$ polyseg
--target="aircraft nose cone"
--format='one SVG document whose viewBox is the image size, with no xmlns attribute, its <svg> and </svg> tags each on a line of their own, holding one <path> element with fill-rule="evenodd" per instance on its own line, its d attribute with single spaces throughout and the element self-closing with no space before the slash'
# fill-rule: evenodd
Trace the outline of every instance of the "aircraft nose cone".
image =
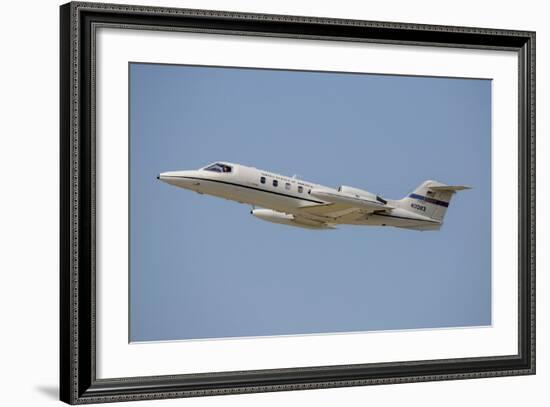
<svg viewBox="0 0 550 407">
<path fill-rule="evenodd" d="M 195 190 L 199 183 L 196 178 L 196 171 L 170 171 L 158 174 L 157 179 L 165 183 L 179 187 L 189 189 Z"/>
<path fill-rule="evenodd" d="M 156 176 L 157 180 L 163 181 L 164 182 L 168 182 L 166 181 L 171 178 L 169 177 L 173 174 L 168 173 L 164 172 L 166 173 L 160 173 Z"/>
<path fill-rule="evenodd" d="M 160 173 L 156 176 L 157 180 L 171 184 L 172 183 L 177 180 L 177 175 L 179 175 L 175 172 L 162 172 L 164 173 Z"/>
</svg>

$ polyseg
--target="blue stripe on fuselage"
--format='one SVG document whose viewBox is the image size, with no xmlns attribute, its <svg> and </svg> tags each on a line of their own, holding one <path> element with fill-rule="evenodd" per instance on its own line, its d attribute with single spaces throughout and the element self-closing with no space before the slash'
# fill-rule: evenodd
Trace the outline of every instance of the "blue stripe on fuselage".
<svg viewBox="0 0 550 407">
<path fill-rule="evenodd" d="M 414 193 L 409 195 L 409 197 L 415 199 L 441 206 L 446 207 L 448 207 L 449 203 L 432 198 L 416 194 L 415 195 Z"/>
</svg>

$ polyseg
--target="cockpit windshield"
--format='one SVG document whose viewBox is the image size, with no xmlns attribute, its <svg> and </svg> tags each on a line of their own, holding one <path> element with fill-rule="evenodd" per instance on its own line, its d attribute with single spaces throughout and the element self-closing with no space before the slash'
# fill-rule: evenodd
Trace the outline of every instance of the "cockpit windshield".
<svg viewBox="0 0 550 407">
<path fill-rule="evenodd" d="M 228 165 L 220 163 L 216 163 L 204 168 L 205 171 L 209 171 L 223 173 L 231 173 L 232 171 L 232 167 Z"/>
</svg>

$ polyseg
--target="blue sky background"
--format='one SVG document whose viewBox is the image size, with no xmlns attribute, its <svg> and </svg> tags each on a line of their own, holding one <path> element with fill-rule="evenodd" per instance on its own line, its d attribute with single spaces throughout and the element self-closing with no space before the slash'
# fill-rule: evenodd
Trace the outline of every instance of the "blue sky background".
<svg viewBox="0 0 550 407">
<path fill-rule="evenodd" d="M 130 64 L 130 341 L 144 341 L 489 325 L 491 319 L 491 80 L 480 80 L 140 64 Z M 268 223 L 251 216 L 246 205 L 194 193 L 159 182 L 155 176 L 163 171 L 195 169 L 217 160 L 236 162 L 330 186 L 347 185 L 365 189 L 389 198 L 401 198 L 427 179 L 474 187 L 454 197 L 440 232 L 423 232 L 377 227 L 344 226 L 333 231 L 315 231 Z"/>
</svg>

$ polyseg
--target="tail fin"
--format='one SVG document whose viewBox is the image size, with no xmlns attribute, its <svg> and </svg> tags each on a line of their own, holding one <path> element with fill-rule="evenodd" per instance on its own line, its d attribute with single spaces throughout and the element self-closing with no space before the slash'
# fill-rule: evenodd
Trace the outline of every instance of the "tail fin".
<svg viewBox="0 0 550 407">
<path fill-rule="evenodd" d="M 409 195 L 401 200 L 397 201 L 400 207 L 418 214 L 430 217 L 432 219 L 442 222 L 454 192 L 471 188 L 464 186 L 454 186 L 446 185 L 436 181 L 428 180 L 423 183 Z"/>
</svg>

